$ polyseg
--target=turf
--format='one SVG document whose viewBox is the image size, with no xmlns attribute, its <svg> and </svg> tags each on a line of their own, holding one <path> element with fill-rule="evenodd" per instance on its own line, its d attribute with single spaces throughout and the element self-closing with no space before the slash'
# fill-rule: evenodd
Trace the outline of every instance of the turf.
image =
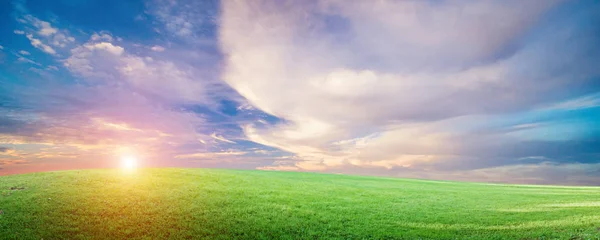
<svg viewBox="0 0 600 240">
<path fill-rule="evenodd" d="M 0 239 L 168 239 L 204 238 L 219 239 L 489 239 L 600 239 L 600 188 L 503 185 L 434 181 L 304 173 L 203 169 L 142 169 L 135 173 L 124 173 L 118 170 L 87 170 L 38 173 L 0 177 Z"/>
</svg>

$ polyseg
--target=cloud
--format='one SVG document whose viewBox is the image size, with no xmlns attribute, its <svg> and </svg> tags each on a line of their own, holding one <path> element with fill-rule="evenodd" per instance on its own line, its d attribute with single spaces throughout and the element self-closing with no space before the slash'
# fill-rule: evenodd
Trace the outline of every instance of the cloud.
<svg viewBox="0 0 600 240">
<path fill-rule="evenodd" d="M 192 36 L 194 27 L 193 23 L 186 18 L 182 16 L 176 16 L 169 13 L 174 5 L 167 7 L 168 5 L 163 8 L 158 10 L 156 14 L 159 18 L 166 26 L 167 30 L 179 36 L 184 37 Z"/>
<path fill-rule="evenodd" d="M 32 45 L 33 46 L 49 54 L 54 55 L 56 54 L 56 51 L 51 47 L 45 44 L 39 39 L 34 38 L 32 34 L 27 34 L 26 36 L 30 41 Z"/>
<path fill-rule="evenodd" d="M 38 29 L 38 34 L 42 36 L 50 36 L 54 34 L 58 33 L 58 29 L 51 26 L 50 22 L 43 21 L 30 15 L 26 15 L 25 18 L 27 20 L 35 27 Z"/>
<path fill-rule="evenodd" d="M 322 121 L 330 122 L 337 121 L 384 124 L 388 121 L 401 119 L 414 120 L 444 118 L 472 113 L 490 113 L 521 109 L 543 99 L 535 99 L 525 95 L 523 91 L 541 91 L 533 89 L 544 76 L 534 76 L 528 80 L 511 69 L 532 57 L 527 54 L 545 54 L 541 51 L 534 53 L 520 52 L 484 65 L 478 63 L 499 54 L 516 38 L 520 37 L 544 11 L 552 6 L 551 2 L 526 6 L 515 12 L 500 2 L 464 6 L 459 4 L 443 4 L 431 6 L 427 3 L 382 1 L 371 8 L 358 3 L 346 5 L 336 1 L 324 1 L 316 6 L 299 4 L 288 9 L 265 0 L 262 4 L 224 4 L 223 26 L 221 32 L 222 47 L 228 57 L 228 66 L 224 78 L 234 88 L 250 100 L 252 104 L 270 113 L 288 118 L 318 117 Z M 497 92 L 502 89 L 515 92 L 518 100 L 492 99 L 472 101 Z M 396 12 L 414 7 L 416 14 L 396 19 Z M 440 13 L 440 19 L 430 22 L 422 20 L 435 13 Z M 315 16 L 304 24 L 300 18 L 306 12 Z M 497 19 L 512 19 L 507 24 L 499 25 Z M 461 9 L 470 8 L 471 14 L 461 14 Z M 558 79 L 557 84 L 568 84 L 568 79 Z M 475 22 L 471 19 L 481 15 L 486 17 Z M 379 61 L 368 61 L 369 55 L 373 55 Z M 372 39 L 389 42 L 371 43 Z M 399 42 L 409 41 L 399 47 L 395 47 Z M 483 34 L 481 28 L 494 34 Z M 328 27 L 330 21 L 338 25 Z M 330 108 L 317 108 L 321 104 Z"/>
<path fill-rule="evenodd" d="M 0 50 L 4 49 L 4 48 L 1 44 L 0 46 Z"/>
<path fill-rule="evenodd" d="M 175 156 L 175 158 L 186 159 L 207 159 L 220 158 L 233 156 L 237 156 L 246 154 L 246 152 L 236 151 L 227 151 L 223 152 L 205 152 L 199 153 L 183 154 Z"/>
<path fill-rule="evenodd" d="M 6 166 L 20 164 L 27 164 L 30 162 L 26 160 L 0 160 L 0 166 Z"/>
<path fill-rule="evenodd" d="M 42 21 L 43 24 L 40 27 L 40 31 L 39 29 L 38 34 L 42 35 L 43 36 L 49 36 L 54 34 L 57 33 L 58 30 L 56 28 L 52 28 L 48 22 L 44 22 Z"/>
<path fill-rule="evenodd" d="M 51 65 L 49 66 L 48 67 L 47 65 L 46 70 L 58 71 L 58 67 Z"/>
<path fill-rule="evenodd" d="M 209 136 L 212 137 L 214 139 L 224 142 L 235 144 L 235 142 L 227 139 L 221 136 L 216 134 L 217 133 L 213 133 Z"/>
<path fill-rule="evenodd" d="M 55 48 L 63 48 L 75 42 L 75 38 L 71 36 L 67 30 L 58 29 L 48 22 L 41 20 L 34 16 L 29 14 L 24 14 L 16 19 L 25 26 L 25 30 L 14 30 L 14 33 L 18 35 L 25 35 L 30 41 L 33 46 L 51 55 L 57 55 L 57 52 Z"/>
<path fill-rule="evenodd" d="M 36 65 L 41 66 L 41 64 L 30 59 L 25 57 L 19 57 L 18 56 L 17 61 L 20 62 L 28 63 Z"/>
<path fill-rule="evenodd" d="M 600 93 L 596 93 L 591 95 L 585 96 L 570 100 L 559 103 L 549 107 L 549 109 L 570 110 L 583 109 L 587 108 L 591 108 L 600 106 Z"/>
<path fill-rule="evenodd" d="M 600 164 L 559 164 L 547 162 L 536 164 L 529 164 L 505 166 L 485 169 L 480 169 L 468 172 L 458 173 L 454 173 L 456 180 L 476 179 L 480 181 L 485 181 L 508 182 L 530 184 L 549 184 L 572 185 L 597 185 L 598 177 L 600 177 Z"/>
<path fill-rule="evenodd" d="M 30 55 L 30 53 L 26 51 L 22 50 L 18 52 L 21 54 L 24 55 Z"/>
<path fill-rule="evenodd" d="M 90 38 L 90 41 L 98 42 L 99 41 L 104 41 L 111 42 L 113 41 L 113 37 L 109 34 L 105 32 L 100 32 L 102 33 L 93 33 Z"/>
<path fill-rule="evenodd" d="M 31 25 L 34 28 L 38 30 L 35 33 L 39 36 L 44 38 L 52 45 L 58 47 L 64 47 L 68 44 L 73 42 L 76 40 L 65 30 L 61 30 L 52 26 L 49 22 L 43 21 L 31 15 L 25 15 L 23 18 L 26 23 Z"/>
<path fill-rule="evenodd" d="M 244 133 L 249 140 L 294 153 L 302 160 L 294 163 L 300 169 L 324 169 L 348 166 L 395 168 L 429 168 L 445 161 L 456 163 L 469 159 L 496 164 L 512 164 L 513 159 L 484 160 L 479 149 L 502 149 L 501 145 L 485 146 L 490 142 L 509 142 L 514 139 L 501 133 L 476 137 L 480 133 L 456 127 L 478 123 L 477 116 L 507 115 L 534 109 L 596 88 L 593 80 L 600 72 L 589 64 L 600 57 L 600 52 L 586 28 L 568 21 L 554 26 L 564 30 L 561 34 L 550 30 L 531 33 L 533 28 L 545 29 L 542 21 L 559 2 L 551 1 L 521 5 L 515 10 L 516 1 L 487 1 L 474 4 L 465 2 L 389 1 L 366 2 L 328 1 L 278 3 L 274 1 L 226 2 L 222 3 L 220 46 L 226 57 L 223 79 L 255 107 L 287 121 L 274 126 L 244 125 Z M 593 11 L 587 11 L 581 18 L 593 18 Z M 572 88 L 571 96 L 562 91 L 568 87 Z"/>
<path fill-rule="evenodd" d="M 157 52 L 162 52 L 166 49 L 165 48 L 161 46 L 156 45 L 152 47 L 151 46 L 151 50 Z"/>
<path fill-rule="evenodd" d="M 107 42 L 99 42 L 101 43 L 89 44 L 88 44 L 84 46 L 90 50 L 103 50 L 114 55 L 119 56 L 124 52 L 124 48 L 120 47 L 121 46 L 116 46 L 111 43 Z"/>
<path fill-rule="evenodd" d="M 196 78 L 203 75 L 192 67 L 170 61 L 142 56 L 127 52 L 125 48 L 109 41 L 113 38 L 106 34 L 100 35 L 94 34 L 88 42 L 71 50 L 71 55 L 64 61 L 64 65 L 75 74 L 85 77 L 89 81 L 109 82 L 126 86 L 141 93 L 162 98 L 168 101 L 181 102 L 205 102 L 204 93 L 205 81 Z"/>
<path fill-rule="evenodd" d="M 159 27 L 157 31 L 164 34 L 167 38 L 175 38 L 183 40 L 189 44 L 215 45 L 214 35 L 216 31 L 216 24 L 218 21 L 218 8 L 221 2 L 213 0 L 203 1 L 153 0 L 147 2 L 147 13 L 155 18 Z"/>
</svg>

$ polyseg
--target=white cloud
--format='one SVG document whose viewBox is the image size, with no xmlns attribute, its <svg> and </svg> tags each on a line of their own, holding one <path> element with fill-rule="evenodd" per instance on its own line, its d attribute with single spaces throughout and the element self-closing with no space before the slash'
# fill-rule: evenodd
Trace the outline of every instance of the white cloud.
<svg viewBox="0 0 600 240">
<path fill-rule="evenodd" d="M 161 46 L 156 45 L 150 48 L 152 49 L 150 50 L 158 52 L 162 52 L 166 49 L 165 48 Z"/>
<path fill-rule="evenodd" d="M 99 42 L 101 43 L 89 44 L 83 45 L 90 50 L 94 50 L 98 49 L 100 50 L 104 50 L 114 55 L 118 56 L 122 54 L 124 52 L 124 48 L 120 47 L 121 46 L 116 46 L 111 43 L 107 42 Z"/>
<path fill-rule="evenodd" d="M 34 26 L 38 28 L 38 34 L 42 36 L 49 36 L 54 34 L 58 32 L 58 29 L 51 26 L 52 25 L 48 22 L 40 20 L 30 15 L 26 16 L 26 17 Z"/>
<path fill-rule="evenodd" d="M 24 50 L 20 50 L 19 53 L 23 55 L 30 55 L 30 53 Z"/>
<path fill-rule="evenodd" d="M 96 41 L 103 40 L 101 41 L 111 42 L 113 41 L 113 37 L 110 35 L 106 33 L 95 33 L 90 37 L 90 41 Z"/>
<path fill-rule="evenodd" d="M 26 35 L 26 36 L 30 41 L 32 45 L 33 46 L 49 54 L 54 55 L 56 54 L 56 51 L 51 47 L 43 43 L 42 42 L 41 40 L 33 37 L 33 35 L 29 34 Z"/>
<path fill-rule="evenodd" d="M 109 34 L 105 32 L 101 32 L 99 33 L 95 33 L 90 37 L 90 41 L 96 42 L 99 41 L 111 42 L 113 41 L 113 37 Z"/>
<path fill-rule="evenodd" d="M 444 69 L 462 67 L 462 62 L 478 61 L 482 58 L 487 58 L 526 28 L 531 19 L 542 12 L 547 6 L 525 6 L 514 12 L 501 4 L 481 4 L 469 6 L 476 16 L 486 16 L 473 24 L 471 20 L 474 16 L 460 16 L 458 11 L 466 6 L 455 6 L 429 7 L 429 3 L 381 1 L 371 7 L 366 7 L 361 3 L 348 4 L 336 1 L 322 1 L 321 8 L 299 4 L 290 8 L 283 8 L 268 1 L 262 1 L 263 5 L 257 3 L 237 4 L 224 3 L 223 28 L 221 32 L 222 46 L 229 57 L 225 80 L 246 97 L 257 107 L 287 118 L 296 115 L 319 115 L 320 120 L 333 121 L 343 119 L 347 121 L 356 121 L 366 117 L 386 121 L 392 118 L 418 118 L 424 110 L 421 106 L 432 103 L 440 96 L 468 91 L 457 85 L 466 77 L 480 82 L 482 89 L 503 77 L 504 62 L 482 67 L 477 66 L 467 67 L 465 71 Z M 327 26 L 324 19 L 305 22 L 300 19 L 305 12 L 327 15 L 321 18 L 337 19 L 340 30 L 330 31 L 334 26 Z M 440 12 L 440 19 L 433 22 L 421 22 L 424 17 Z M 414 7 L 419 14 L 405 16 L 396 13 Z M 469 99 L 458 98 L 451 109 L 459 109 Z M 498 19 L 511 18 L 506 24 L 498 25 Z M 435 71 L 415 70 L 426 67 L 435 68 Z M 396 47 L 399 41 L 409 41 L 402 47 Z M 480 29 L 494 33 L 493 35 L 481 34 Z M 369 60 L 369 55 L 378 60 L 379 64 Z M 416 61 L 415 57 L 421 57 L 428 62 Z M 373 43 L 373 38 L 388 42 Z M 475 87 L 479 83 L 473 82 L 468 87 Z M 314 107 L 324 104 L 328 109 Z M 408 57 L 406 51 L 416 51 Z M 412 62 L 422 66 L 409 66 Z M 339 9 L 331 14 L 329 9 Z M 341 37 L 347 37 L 342 41 L 337 41 Z M 479 48 L 477 53 L 471 51 Z"/>
<path fill-rule="evenodd" d="M 571 49 L 563 48 L 566 36 L 553 36 L 554 32 L 546 32 L 549 38 L 534 39 L 522 49 L 512 50 L 514 41 L 524 36 L 557 1 L 533 2 L 525 4 L 515 1 L 502 1 L 433 3 L 425 1 L 316 1 L 315 5 L 299 1 L 285 5 L 267 1 L 223 2 L 220 37 L 221 48 L 227 58 L 223 79 L 249 101 L 251 105 L 287 121 L 275 126 L 245 126 L 244 131 L 249 140 L 275 147 L 294 153 L 306 160 L 298 163 L 314 169 L 339 165 L 399 167 L 415 166 L 419 163 L 457 157 L 450 146 L 463 147 L 451 135 L 460 133 L 443 131 L 436 122 L 461 116 L 495 114 L 530 109 L 537 104 L 553 100 L 549 96 L 576 81 L 586 82 L 600 70 L 581 67 L 557 56 L 573 54 Z M 552 66 L 566 66 L 563 76 L 548 76 Z M 359 147 L 351 139 L 369 138 L 368 144 Z M 561 50 L 557 52 L 546 51 L 547 47 Z M 525 73 L 521 66 L 530 66 Z"/>
<path fill-rule="evenodd" d="M 56 50 L 52 46 L 56 47 L 63 48 L 75 42 L 75 38 L 71 36 L 67 30 L 62 30 L 52 26 L 50 23 L 39 19 L 31 15 L 26 15 L 22 18 L 18 18 L 19 22 L 29 26 L 24 29 L 26 30 L 14 30 L 14 33 L 20 35 L 26 35 L 30 41 L 33 46 L 49 54 L 56 55 Z"/>
<path fill-rule="evenodd" d="M 50 42 L 53 46 L 62 47 L 66 47 L 67 45 L 75 42 L 75 39 L 65 33 L 57 33 L 51 38 Z"/>
<path fill-rule="evenodd" d="M 242 104 L 235 109 L 242 111 L 246 110 L 244 111 L 254 110 L 254 107 L 251 107 L 253 106 L 247 103 L 244 103 Z"/>
<path fill-rule="evenodd" d="M 215 134 L 217 133 L 213 133 L 209 136 L 212 137 L 214 139 L 224 142 L 231 143 L 235 143 L 235 142 L 225 138 L 223 136 L 219 135 Z"/>
<path fill-rule="evenodd" d="M 194 78 L 202 74 L 195 74 L 197 70 L 191 67 L 169 61 L 137 55 L 129 52 L 124 48 L 110 41 L 114 38 L 107 34 L 94 34 L 88 42 L 71 50 L 71 56 L 64 61 L 64 65 L 73 72 L 84 77 L 90 81 L 101 81 L 105 83 L 118 84 L 130 87 L 142 93 L 177 102 L 205 102 L 204 87 L 203 82 Z"/>
<path fill-rule="evenodd" d="M 0 50 L 4 49 L 4 48 L 1 44 L 0 46 Z"/>
</svg>

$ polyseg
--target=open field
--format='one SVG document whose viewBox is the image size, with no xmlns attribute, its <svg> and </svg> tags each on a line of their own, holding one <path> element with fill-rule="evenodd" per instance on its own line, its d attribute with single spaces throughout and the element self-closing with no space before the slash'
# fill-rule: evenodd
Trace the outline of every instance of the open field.
<svg viewBox="0 0 600 240">
<path fill-rule="evenodd" d="M 304 239 L 327 238 L 362 239 L 600 239 L 600 188 L 503 185 L 482 184 L 303 173 L 206 169 L 168 169 L 142 169 L 135 173 L 125 173 L 118 170 L 86 170 L 27 174 L 0 177 L 0 239 L 106 239 L 143 238 L 147 239 L 182 238 Z"/>
</svg>

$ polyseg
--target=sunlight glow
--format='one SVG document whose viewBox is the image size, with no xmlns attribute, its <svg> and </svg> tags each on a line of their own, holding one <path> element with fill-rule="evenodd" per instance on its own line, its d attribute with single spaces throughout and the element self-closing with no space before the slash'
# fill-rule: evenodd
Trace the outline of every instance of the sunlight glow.
<svg viewBox="0 0 600 240">
<path fill-rule="evenodd" d="M 138 162 L 136 158 L 132 156 L 125 156 L 120 160 L 122 161 L 121 164 L 122 169 L 125 170 L 131 171 L 136 169 L 138 164 Z"/>
</svg>

